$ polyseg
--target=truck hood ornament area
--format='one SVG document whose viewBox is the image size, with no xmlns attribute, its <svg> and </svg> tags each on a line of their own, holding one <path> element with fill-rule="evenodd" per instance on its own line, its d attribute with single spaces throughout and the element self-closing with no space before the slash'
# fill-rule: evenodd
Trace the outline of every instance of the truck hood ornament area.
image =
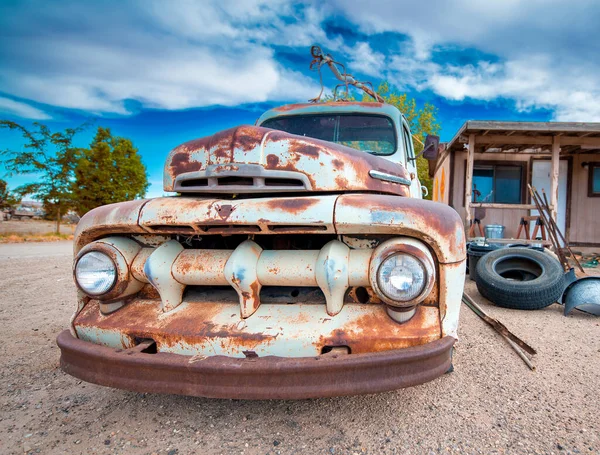
<svg viewBox="0 0 600 455">
<path fill-rule="evenodd" d="M 240 193 L 323 192 L 362 191 L 392 194 L 404 196 L 408 195 L 406 184 L 410 179 L 405 168 L 384 158 L 372 155 L 342 145 L 255 126 L 239 126 L 210 136 L 185 143 L 173 150 L 167 158 L 164 171 L 164 191 L 183 193 Z M 390 177 L 383 179 L 374 176 L 372 172 Z"/>
</svg>

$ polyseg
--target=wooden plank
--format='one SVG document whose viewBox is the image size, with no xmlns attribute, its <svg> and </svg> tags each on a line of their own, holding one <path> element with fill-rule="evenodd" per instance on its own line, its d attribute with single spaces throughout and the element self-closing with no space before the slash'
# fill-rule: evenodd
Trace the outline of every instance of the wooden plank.
<svg viewBox="0 0 600 455">
<path fill-rule="evenodd" d="M 579 132 L 583 133 L 592 132 L 600 132 L 600 123 L 596 122 L 527 122 L 493 121 L 469 121 L 461 128 L 462 132 L 468 133 L 473 130 L 511 131 L 549 132 Z"/>
<path fill-rule="evenodd" d="M 551 242 L 548 240 L 525 239 L 487 239 L 488 243 L 509 244 L 534 244 L 551 245 Z M 468 239 L 472 241 L 472 238 Z"/>
<path fill-rule="evenodd" d="M 470 229 L 471 219 L 472 221 L 471 211 L 470 207 L 472 199 L 472 182 L 474 162 L 475 148 L 475 135 L 471 134 L 469 137 L 468 147 L 467 162 L 467 166 L 465 178 L 466 178 L 465 193 L 465 206 L 466 216 L 465 220 L 466 226 L 466 230 Z"/>
<path fill-rule="evenodd" d="M 434 176 L 435 176 L 444 163 L 446 159 L 450 154 L 450 149 L 446 148 L 441 156 L 437 159 L 435 168 L 434 172 Z"/>
<path fill-rule="evenodd" d="M 557 137 L 554 137 L 552 148 L 551 171 L 551 184 L 550 199 L 551 211 L 553 219 L 557 221 L 558 184 L 559 176 L 560 151 L 561 149 L 560 146 L 561 138 Z"/>
<path fill-rule="evenodd" d="M 496 203 L 479 203 L 471 202 L 471 208 L 478 208 L 501 209 L 512 209 L 516 210 L 519 209 L 523 209 L 527 210 L 536 209 L 536 206 L 532 204 L 518 204 Z"/>
<path fill-rule="evenodd" d="M 509 145 L 516 145 L 520 146 L 529 145 L 552 145 L 555 138 L 558 139 L 561 146 L 577 146 L 600 147 L 600 137 L 555 136 L 533 136 L 515 135 L 509 136 L 505 135 L 491 134 L 486 136 L 478 135 L 475 137 L 477 145 L 482 145 L 502 147 Z"/>
<path fill-rule="evenodd" d="M 461 127 L 448 144 L 448 148 L 454 151 L 458 151 L 462 150 L 462 144 L 466 143 L 468 134 L 480 134 L 485 131 L 485 137 L 495 132 L 499 134 L 507 134 L 503 137 L 511 137 L 517 133 L 527 133 L 532 134 L 547 133 L 570 133 L 581 134 L 581 137 L 600 133 L 600 123 L 596 122 L 515 122 L 493 121 L 467 121 Z M 551 143 L 539 145 L 551 145 Z"/>
<path fill-rule="evenodd" d="M 580 137 L 562 136 L 560 139 L 560 145 L 586 146 L 599 147 L 600 149 L 600 137 Z"/>
<path fill-rule="evenodd" d="M 475 139 L 478 145 L 552 145 L 552 136 L 534 136 L 514 135 L 510 136 L 502 135 L 494 135 L 490 134 L 485 136 L 476 136 Z M 587 139 L 586 137 L 581 139 Z"/>
</svg>

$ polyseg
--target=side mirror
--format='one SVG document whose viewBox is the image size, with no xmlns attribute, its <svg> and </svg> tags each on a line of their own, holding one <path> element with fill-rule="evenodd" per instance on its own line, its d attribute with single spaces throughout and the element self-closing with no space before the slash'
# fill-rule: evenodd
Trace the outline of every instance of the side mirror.
<svg viewBox="0 0 600 455">
<path fill-rule="evenodd" d="M 424 149 L 421 153 L 424 158 L 430 161 L 436 160 L 439 152 L 440 140 L 439 136 L 431 135 L 427 135 L 425 141 Z"/>
</svg>

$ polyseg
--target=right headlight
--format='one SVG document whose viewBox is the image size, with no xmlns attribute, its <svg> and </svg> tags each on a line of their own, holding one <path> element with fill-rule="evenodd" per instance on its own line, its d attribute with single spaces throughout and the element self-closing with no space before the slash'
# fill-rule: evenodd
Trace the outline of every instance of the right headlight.
<svg viewBox="0 0 600 455">
<path fill-rule="evenodd" d="M 372 288 L 382 301 L 391 306 L 402 307 L 411 307 L 423 301 L 432 290 L 435 277 L 435 268 L 433 259 L 430 252 L 424 244 L 414 239 L 406 238 L 396 238 L 384 242 L 375 249 L 372 256 L 369 276 Z"/>
<path fill-rule="evenodd" d="M 134 259 L 141 250 L 141 245 L 131 239 L 122 237 L 110 237 L 89 243 L 80 250 L 75 259 L 73 272 L 75 281 L 78 287 L 83 293 L 100 301 L 102 312 L 109 312 L 108 308 L 104 304 L 111 303 L 111 308 L 116 307 L 112 303 L 118 300 L 122 300 L 126 297 L 136 293 L 143 287 L 143 283 L 134 278 L 130 272 Z"/>
</svg>

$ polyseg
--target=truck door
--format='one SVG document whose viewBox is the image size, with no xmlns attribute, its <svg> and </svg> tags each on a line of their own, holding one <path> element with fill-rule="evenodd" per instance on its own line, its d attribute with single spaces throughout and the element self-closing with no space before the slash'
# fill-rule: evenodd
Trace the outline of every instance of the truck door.
<svg viewBox="0 0 600 455">
<path fill-rule="evenodd" d="M 411 180 L 410 191 L 410 196 L 414 198 L 422 198 L 423 196 L 420 182 L 418 176 L 414 151 L 413 144 L 409 130 L 404 121 L 402 124 L 402 139 L 406 153 L 406 167 L 410 175 Z"/>
</svg>

